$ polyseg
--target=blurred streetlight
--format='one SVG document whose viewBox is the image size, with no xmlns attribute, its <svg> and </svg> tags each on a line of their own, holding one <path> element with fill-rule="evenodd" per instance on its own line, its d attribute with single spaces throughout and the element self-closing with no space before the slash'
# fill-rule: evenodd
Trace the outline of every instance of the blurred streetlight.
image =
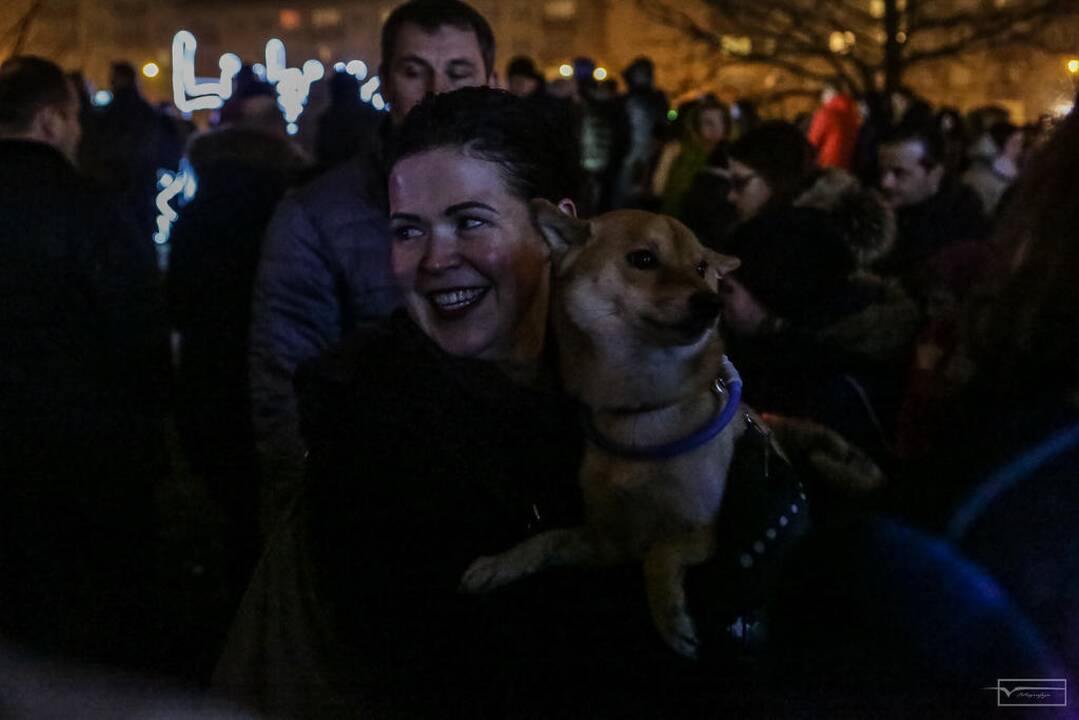
<svg viewBox="0 0 1079 720">
<path fill-rule="evenodd" d="M 562 64 L 559 69 L 559 73 L 563 78 L 569 78 L 573 76 L 573 67 L 568 64 Z"/>
<path fill-rule="evenodd" d="M 1079 58 L 1072 58 L 1066 63 L 1066 67 L 1069 73 L 1073 76 L 1079 75 Z"/>
<path fill-rule="evenodd" d="M 142 74 L 148 78 L 153 78 L 158 76 L 160 69 L 156 63 L 152 62 L 147 62 L 142 68 Z"/>
<path fill-rule="evenodd" d="M 608 73 L 606 69 L 602 67 L 598 67 L 593 71 L 593 76 L 596 81 L 602 81 L 606 79 L 608 75 Z"/>
</svg>

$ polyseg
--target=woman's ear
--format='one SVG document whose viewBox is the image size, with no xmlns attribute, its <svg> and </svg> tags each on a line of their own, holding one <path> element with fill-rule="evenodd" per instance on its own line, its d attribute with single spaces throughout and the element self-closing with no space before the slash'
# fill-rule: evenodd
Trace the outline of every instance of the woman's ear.
<svg viewBox="0 0 1079 720">
<path fill-rule="evenodd" d="M 558 258 L 573 246 L 585 244 L 591 233 L 591 224 L 576 217 L 576 208 L 571 200 L 563 199 L 557 206 L 544 198 L 536 198 L 529 203 L 536 224 L 550 248 L 554 257 Z"/>
</svg>

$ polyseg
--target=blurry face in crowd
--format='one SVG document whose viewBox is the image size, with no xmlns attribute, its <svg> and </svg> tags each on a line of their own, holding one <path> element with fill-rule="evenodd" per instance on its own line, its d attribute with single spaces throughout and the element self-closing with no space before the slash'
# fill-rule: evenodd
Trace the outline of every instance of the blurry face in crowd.
<svg viewBox="0 0 1079 720">
<path fill-rule="evenodd" d="M 486 72 L 480 47 L 476 34 L 472 31 L 448 25 L 441 26 L 432 32 L 412 23 L 406 23 L 399 29 L 391 67 L 380 69 L 384 84 L 383 94 L 390 105 L 392 120 L 399 124 L 411 109 L 429 92 L 440 93 L 468 86 L 489 85 L 491 79 Z"/>
<path fill-rule="evenodd" d="M 515 95 L 519 97 L 529 97 L 538 89 L 539 83 L 537 79 L 526 75 L 513 75 L 509 77 L 508 90 Z"/>
<path fill-rule="evenodd" d="M 919 204 L 931 198 L 939 191 L 944 172 L 943 166 L 939 164 L 927 168 L 923 162 L 926 150 L 918 139 L 904 142 L 882 145 L 879 152 L 881 171 L 881 186 L 885 202 L 893 208 L 902 208 Z"/>
<path fill-rule="evenodd" d="M 37 112 L 27 136 L 35 140 L 49 144 L 63 153 L 70 161 L 75 162 L 82 132 L 79 114 L 79 101 L 73 86 L 70 86 L 67 100 L 61 104 L 44 106 Z"/>
<path fill-rule="evenodd" d="M 1023 153 L 1025 140 L 1024 135 L 1022 131 L 1017 131 L 1010 136 L 1006 142 L 1002 152 L 1003 156 L 1016 163 L 1018 163 Z"/>
<path fill-rule="evenodd" d="M 440 148 L 402 159 L 393 168 L 389 179 L 393 271 L 412 319 L 444 350 L 453 355 L 489 360 L 530 361 L 539 356 L 543 344 L 549 298 L 550 268 L 548 248 L 532 222 L 528 203 L 509 189 L 496 163 L 465 156 L 458 148 Z"/>
<path fill-rule="evenodd" d="M 705 143 L 712 145 L 716 144 L 722 141 L 726 135 L 726 125 L 723 113 L 719 108 L 710 108 L 702 111 L 699 118 L 700 134 Z"/>
<path fill-rule="evenodd" d="M 754 217 L 771 198 L 772 190 L 765 180 L 750 167 L 732 158 L 729 165 L 729 173 L 730 189 L 728 195 L 728 199 L 734 206 L 740 221 L 744 222 Z"/>
</svg>

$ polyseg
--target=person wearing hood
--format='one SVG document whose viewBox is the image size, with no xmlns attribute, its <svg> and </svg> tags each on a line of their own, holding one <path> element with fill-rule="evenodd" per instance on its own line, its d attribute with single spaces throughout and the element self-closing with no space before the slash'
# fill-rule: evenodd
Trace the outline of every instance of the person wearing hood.
<svg viewBox="0 0 1079 720">
<path fill-rule="evenodd" d="M 846 170 L 851 170 L 860 124 L 859 112 L 855 102 L 846 89 L 848 84 L 840 78 L 827 83 L 821 95 L 822 105 L 814 115 L 807 136 L 810 142 L 817 150 L 817 163 L 823 167 L 836 167 Z"/>
<path fill-rule="evenodd" d="M 273 104 L 247 103 L 232 125 L 193 137 L 186 155 L 199 181 L 195 197 L 183 208 L 172 232 L 170 262 L 166 285 L 171 324 L 179 339 L 174 385 L 177 423 L 183 450 L 191 470 L 206 482 L 210 496 L 220 505 L 226 518 L 227 579 L 237 599 L 258 556 L 258 488 L 249 388 L 248 356 L 251 301 L 263 235 L 280 198 L 303 178 L 311 164 L 309 158 L 286 138 L 279 111 Z"/>
<path fill-rule="evenodd" d="M 817 167 L 812 146 L 794 126 L 783 122 L 767 122 L 730 145 L 729 196 L 740 222 L 718 249 L 741 259 L 741 267 L 723 281 L 724 319 L 731 358 L 744 370 L 747 402 L 761 410 L 811 418 L 836 430 L 878 457 L 888 456 L 891 421 L 896 412 L 908 350 L 919 321 L 918 308 L 896 283 L 888 283 L 866 271 L 895 241 L 895 217 L 873 192 L 867 192 L 845 171 Z"/>
</svg>

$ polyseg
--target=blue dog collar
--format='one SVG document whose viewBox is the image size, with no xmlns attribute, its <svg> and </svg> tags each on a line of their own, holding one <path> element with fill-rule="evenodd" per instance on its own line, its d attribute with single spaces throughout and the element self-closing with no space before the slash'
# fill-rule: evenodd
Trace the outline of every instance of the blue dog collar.
<svg viewBox="0 0 1079 720">
<path fill-rule="evenodd" d="M 729 424 L 737 412 L 740 404 L 742 383 L 738 372 L 726 357 L 723 358 L 723 369 L 727 377 L 717 377 L 713 385 L 713 390 L 721 402 L 712 418 L 703 426 L 688 436 L 665 444 L 649 447 L 628 446 L 615 442 L 604 436 L 595 428 L 587 408 L 582 413 L 583 429 L 588 440 L 607 453 L 628 459 L 644 461 L 669 459 L 696 449 L 706 444 L 719 435 Z"/>
</svg>

